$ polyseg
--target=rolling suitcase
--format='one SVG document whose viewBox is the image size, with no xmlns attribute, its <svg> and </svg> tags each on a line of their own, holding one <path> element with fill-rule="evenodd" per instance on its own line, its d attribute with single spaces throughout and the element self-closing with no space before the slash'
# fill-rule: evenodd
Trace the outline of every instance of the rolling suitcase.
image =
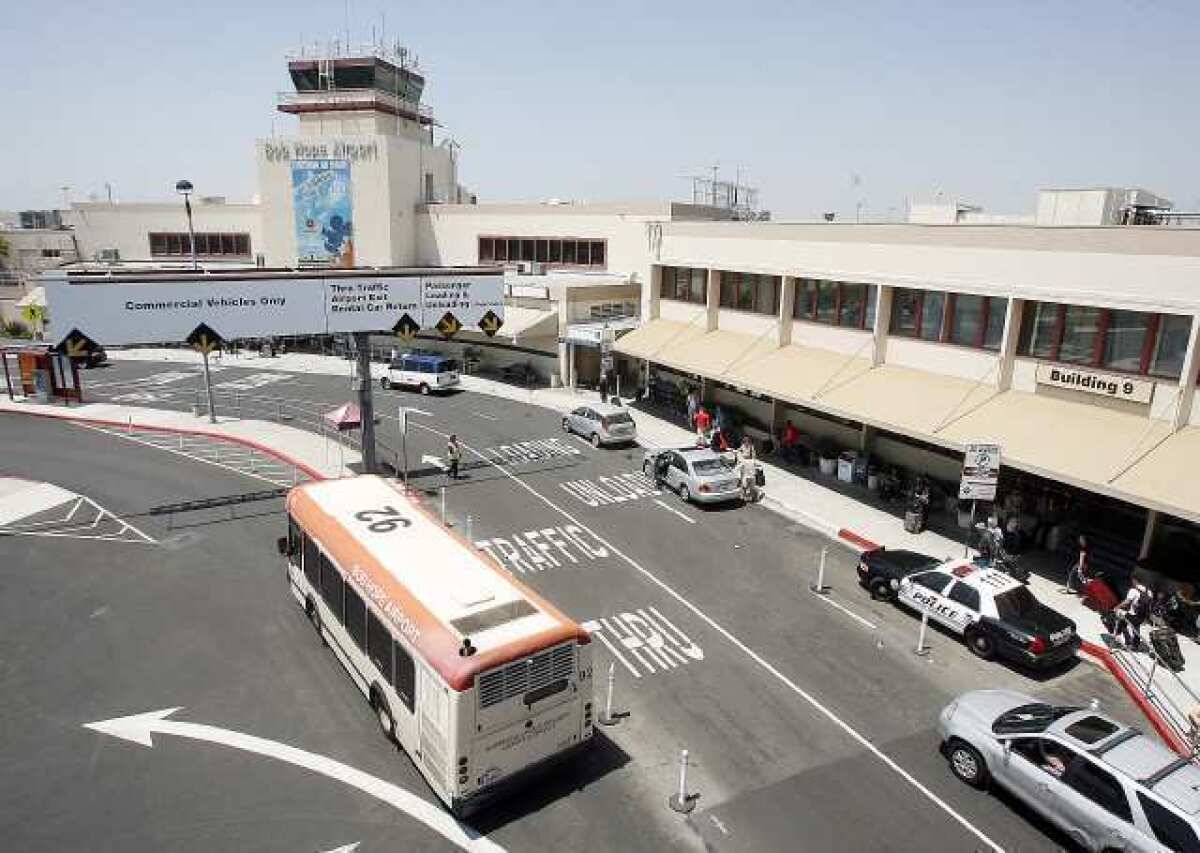
<svg viewBox="0 0 1200 853">
<path fill-rule="evenodd" d="M 1175 672 L 1181 672 L 1185 666 L 1185 661 L 1182 654 L 1175 631 L 1167 626 L 1150 629 L 1150 643 L 1156 655 L 1164 666 Z"/>
</svg>

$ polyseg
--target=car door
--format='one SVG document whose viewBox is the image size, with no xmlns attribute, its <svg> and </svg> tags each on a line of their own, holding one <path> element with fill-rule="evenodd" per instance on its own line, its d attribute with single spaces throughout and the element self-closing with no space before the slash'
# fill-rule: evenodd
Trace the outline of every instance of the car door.
<svg viewBox="0 0 1200 853">
<path fill-rule="evenodd" d="M 930 570 L 913 574 L 902 579 L 897 595 L 898 600 L 920 613 L 928 610 L 932 621 L 944 622 L 944 616 L 940 615 L 939 610 L 944 607 L 943 593 L 951 583 L 952 577 L 947 572 L 940 570 Z"/>
<path fill-rule="evenodd" d="M 1002 757 L 991 772 L 996 781 L 1036 812 L 1057 825 L 1064 828 L 1056 808 L 1057 787 L 1061 787 L 1061 781 L 1049 768 L 1047 746 L 1065 765 L 1074 756 L 1068 755 L 1064 759 L 1058 750 L 1067 748 L 1039 736 L 1017 736 L 1001 739 Z"/>
<path fill-rule="evenodd" d="M 668 469 L 668 484 L 673 490 L 678 491 L 687 481 L 687 463 L 680 454 L 676 452 L 672 452 L 670 465 Z"/>
<path fill-rule="evenodd" d="M 1086 755 L 1076 754 L 1075 758 L 1067 767 L 1058 796 L 1059 807 L 1065 818 L 1064 830 L 1088 849 L 1110 848 L 1119 850 L 1124 849 L 1137 838 L 1137 831 L 1134 827 L 1130 802 L 1122 781 L 1110 770 Z"/>
<path fill-rule="evenodd" d="M 578 407 L 569 413 L 568 420 L 571 431 L 582 435 L 586 429 L 586 407 Z"/>
<path fill-rule="evenodd" d="M 979 588 L 957 579 L 945 593 L 945 597 L 951 609 L 946 611 L 944 615 L 947 625 L 960 634 L 964 633 L 967 627 L 980 619 L 981 613 L 981 598 Z"/>
</svg>

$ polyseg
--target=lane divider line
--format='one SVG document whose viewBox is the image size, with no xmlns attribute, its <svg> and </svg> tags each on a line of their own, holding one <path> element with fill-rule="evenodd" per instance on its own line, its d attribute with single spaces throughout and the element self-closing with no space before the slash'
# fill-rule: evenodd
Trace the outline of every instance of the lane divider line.
<svg viewBox="0 0 1200 853">
<path fill-rule="evenodd" d="M 497 464 L 469 445 L 463 444 L 464 448 L 501 472 L 507 477 L 567 520 L 584 530 L 622 559 L 635 570 L 746 655 L 763 669 L 895 773 L 924 797 L 986 846 L 997 853 L 1004 853 L 1004 849 L 953 807 L 900 765 L 860 732 L 702 610 L 669 585 L 570 513 L 550 500 L 504 466 Z M 417 427 L 445 438 L 449 435 L 424 424 L 412 424 Z"/>
<path fill-rule="evenodd" d="M 845 614 L 863 625 L 870 630 L 874 631 L 878 630 L 877 626 L 873 623 L 844 606 L 833 600 L 829 595 L 813 593 L 814 597 L 841 611 Z"/>
<path fill-rule="evenodd" d="M 672 507 L 660 499 L 655 498 L 653 502 L 669 512 L 675 515 L 690 524 L 697 524 L 696 520 L 676 508 Z"/>
</svg>

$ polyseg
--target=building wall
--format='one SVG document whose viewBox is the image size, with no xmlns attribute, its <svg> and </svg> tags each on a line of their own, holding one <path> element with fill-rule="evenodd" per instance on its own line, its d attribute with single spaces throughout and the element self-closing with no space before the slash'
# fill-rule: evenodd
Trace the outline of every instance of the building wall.
<svg viewBox="0 0 1200 853">
<path fill-rule="evenodd" d="M 813 322 L 792 321 L 792 344 L 826 350 L 869 358 L 872 338 L 871 330 L 858 330 L 842 328 Z"/>
<path fill-rule="evenodd" d="M 73 227 L 82 260 L 93 260 L 102 249 L 117 248 L 121 260 L 150 260 L 149 232 L 168 232 L 187 233 L 188 226 L 183 200 L 170 203 L 75 203 L 66 218 Z M 263 216 L 261 206 L 255 203 L 207 203 L 192 196 L 194 230 L 198 232 L 249 233 L 251 255 L 264 252 Z"/>
<path fill-rule="evenodd" d="M 776 330 L 778 326 L 778 321 L 776 316 L 737 310 L 733 309 L 723 308 L 718 311 L 718 328 L 724 330 L 765 338 Z"/>
<path fill-rule="evenodd" d="M 935 373 L 953 376 L 985 384 L 996 385 L 999 361 L 997 354 L 991 351 L 949 344 L 931 342 L 893 335 L 888 338 L 885 362 Z"/>
</svg>

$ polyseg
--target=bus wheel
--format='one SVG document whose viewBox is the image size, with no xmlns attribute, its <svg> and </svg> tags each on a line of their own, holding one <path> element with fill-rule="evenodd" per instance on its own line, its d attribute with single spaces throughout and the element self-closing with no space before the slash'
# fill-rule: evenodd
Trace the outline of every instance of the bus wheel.
<svg viewBox="0 0 1200 853">
<path fill-rule="evenodd" d="M 421 395 L 427 396 L 430 392 L 430 388 L 426 383 L 421 383 L 418 390 Z"/>
<path fill-rule="evenodd" d="M 389 377 L 385 376 L 380 379 L 381 387 L 385 390 L 391 390 L 391 382 Z"/>
<path fill-rule="evenodd" d="M 394 720 L 387 702 L 380 691 L 376 688 L 372 690 L 372 704 L 375 710 L 381 731 L 389 742 L 395 742 L 395 737 Z"/>
<path fill-rule="evenodd" d="M 305 608 L 305 612 L 323 644 L 325 640 L 322 630 L 322 623 L 320 613 L 313 598 L 310 596 L 306 599 Z"/>
</svg>

